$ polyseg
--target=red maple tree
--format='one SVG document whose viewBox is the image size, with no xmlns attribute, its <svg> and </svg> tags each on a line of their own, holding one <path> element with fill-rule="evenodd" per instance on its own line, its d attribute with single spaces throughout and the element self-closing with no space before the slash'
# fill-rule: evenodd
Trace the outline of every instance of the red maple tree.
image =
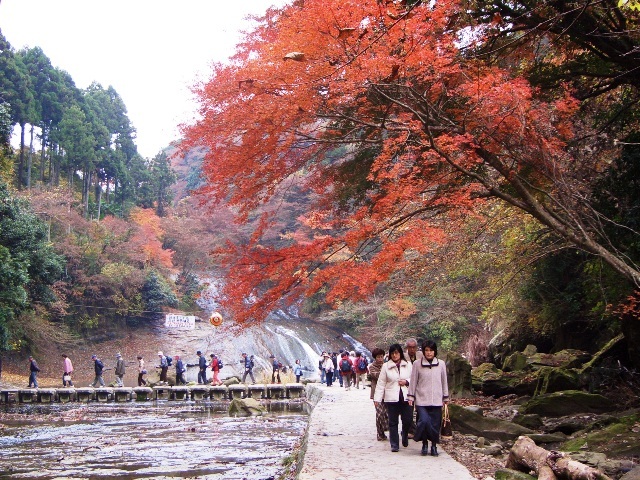
<svg viewBox="0 0 640 480">
<path fill-rule="evenodd" d="M 216 64 L 211 79 L 196 88 L 201 104 L 199 120 L 185 127 L 183 149 L 206 147 L 203 171 L 207 183 L 200 193 L 213 202 L 224 201 L 238 209 L 240 221 L 291 184 L 308 188 L 315 201 L 283 245 L 267 245 L 260 241 L 275 213 L 268 213 L 248 241 L 229 245 L 226 251 L 230 266 L 222 301 L 238 322 L 259 320 L 280 301 L 325 288 L 328 301 L 363 298 L 397 269 L 404 268 L 413 256 L 427 254 L 434 244 L 447 241 L 445 225 L 473 212 L 476 205 L 489 197 L 499 198 L 535 217 L 568 243 L 599 256 L 630 282 L 640 283 L 640 272 L 614 251 L 589 223 L 596 220 L 585 198 L 589 187 L 586 173 L 599 167 L 591 157 L 566 146 L 573 136 L 572 121 L 579 105 L 568 88 L 542 94 L 522 76 L 522 64 L 532 59 L 536 52 L 523 50 L 499 64 L 465 54 L 465 44 L 477 41 L 483 30 L 468 23 L 463 6 L 457 1 L 420 2 L 305 0 L 280 9 L 269 9 L 261 26 L 248 35 L 229 64 Z"/>
</svg>

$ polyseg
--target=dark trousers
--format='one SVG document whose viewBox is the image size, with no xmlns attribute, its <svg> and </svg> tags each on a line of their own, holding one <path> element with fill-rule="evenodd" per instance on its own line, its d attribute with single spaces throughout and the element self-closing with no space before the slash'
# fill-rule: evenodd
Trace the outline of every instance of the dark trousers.
<svg viewBox="0 0 640 480">
<path fill-rule="evenodd" d="M 160 378 L 160 380 L 158 381 L 165 382 L 167 381 L 167 375 L 168 367 L 161 367 Z"/>
<path fill-rule="evenodd" d="M 413 407 L 409 405 L 407 401 L 401 401 L 397 402 L 385 402 L 388 414 L 389 430 L 389 437 L 391 448 L 399 448 L 399 435 L 398 428 L 400 418 L 403 433 L 407 434 L 412 421 L 413 411 Z"/>
<path fill-rule="evenodd" d="M 138 386 L 143 386 L 147 384 L 147 383 L 143 378 L 144 373 L 139 373 L 138 376 Z"/>
<path fill-rule="evenodd" d="M 332 386 L 333 378 L 333 371 L 326 371 L 326 382 L 327 386 Z"/>
<path fill-rule="evenodd" d="M 197 379 L 198 383 L 206 384 L 207 383 L 206 370 L 207 372 L 206 367 L 204 368 L 200 368 L 199 370 Z"/>
<path fill-rule="evenodd" d="M 176 371 L 176 385 L 182 385 L 186 384 L 186 382 L 183 377 L 183 373 L 181 372 Z"/>
<path fill-rule="evenodd" d="M 416 406 L 418 413 L 418 419 L 414 437 L 414 441 L 421 441 L 425 444 L 429 439 L 433 445 L 439 443 L 439 438 L 442 419 L 442 406 Z"/>
<path fill-rule="evenodd" d="M 32 371 L 30 372 L 29 381 L 29 387 L 33 386 L 33 388 L 38 388 L 37 377 L 37 373 L 36 371 Z"/>
</svg>

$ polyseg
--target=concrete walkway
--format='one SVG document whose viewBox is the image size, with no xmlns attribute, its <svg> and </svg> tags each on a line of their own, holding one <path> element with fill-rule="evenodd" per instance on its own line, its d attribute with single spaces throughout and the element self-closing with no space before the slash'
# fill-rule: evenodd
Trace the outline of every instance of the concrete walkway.
<svg viewBox="0 0 640 480">
<path fill-rule="evenodd" d="M 323 385 L 316 387 L 324 394 L 312 412 L 309 426 L 307 450 L 304 458 L 299 480 L 335 480 L 421 478 L 428 473 L 429 478 L 441 480 L 474 480 L 468 469 L 448 455 L 441 446 L 438 445 L 439 457 L 424 456 L 420 455 L 421 443 L 410 439 L 408 448 L 400 447 L 400 451 L 396 453 L 391 452 L 389 441 L 376 441 L 375 412 L 369 389 L 346 391 L 337 384 L 329 388 Z M 336 456 L 336 451 L 345 453 Z"/>
</svg>

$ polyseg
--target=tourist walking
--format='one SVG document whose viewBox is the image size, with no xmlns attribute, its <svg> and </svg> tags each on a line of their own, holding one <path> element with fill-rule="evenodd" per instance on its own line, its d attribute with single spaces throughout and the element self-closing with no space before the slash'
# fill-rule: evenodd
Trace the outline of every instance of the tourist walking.
<svg viewBox="0 0 640 480">
<path fill-rule="evenodd" d="M 293 372 L 296 378 L 296 383 L 300 383 L 300 380 L 303 373 L 300 360 L 296 358 L 294 367 Z"/>
<path fill-rule="evenodd" d="M 333 380 L 334 371 L 334 367 L 333 362 L 329 354 L 325 353 L 324 356 L 323 367 L 325 374 L 326 382 L 327 386 L 332 386 Z"/>
<path fill-rule="evenodd" d="M 29 356 L 29 369 L 30 371 L 28 388 L 38 388 L 37 377 L 37 373 L 41 371 L 36 361 L 33 356 Z"/>
<path fill-rule="evenodd" d="M 176 362 L 175 363 L 176 378 L 175 379 L 175 385 L 185 385 L 186 383 L 183 375 L 186 371 L 184 364 L 179 355 L 176 355 L 174 358 Z"/>
<path fill-rule="evenodd" d="M 323 366 L 324 358 L 324 357 L 326 353 L 324 350 L 320 355 L 320 357 L 318 361 L 318 367 L 320 374 L 320 383 L 326 383 L 326 373 Z"/>
<path fill-rule="evenodd" d="M 374 361 L 368 367 L 371 384 L 371 390 L 370 397 L 373 401 L 377 383 L 381 369 L 384 364 L 384 356 L 385 352 L 380 348 L 374 348 L 371 355 L 374 357 Z M 382 402 L 374 402 L 376 417 L 376 421 L 377 441 L 383 441 L 388 439 L 385 433 L 389 428 L 388 425 L 388 413 L 386 408 Z"/>
<path fill-rule="evenodd" d="M 123 377 L 125 374 L 125 363 L 120 353 L 116 353 L 116 363 L 114 372 L 116 380 L 116 387 L 124 387 Z"/>
<path fill-rule="evenodd" d="M 340 381 L 339 382 L 341 388 L 343 385 L 343 378 L 339 370 L 339 362 L 341 358 L 341 355 L 342 351 L 341 349 L 340 354 L 340 355 L 336 352 L 332 352 L 332 361 L 334 364 L 334 381 L 336 378 Z"/>
<path fill-rule="evenodd" d="M 351 376 L 351 384 L 354 385 L 356 384 L 356 374 L 355 363 L 356 359 L 355 355 L 355 351 L 350 351 L 349 354 L 349 361 L 350 359 L 352 365 Z"/>
<path fill-rule="evenodd" d="M 422 359 L 423 355 L 421 351 L 418 350 L 418 341 L 414 338 L 410 338 L 405 341 L 405 350 L 404 352 L 405 358 L 409 363 L 414 364 L 418 360 Z M 414 435 L 417 423 L 419 420 L 419 414 L 417 409 L 414 409 L 412 423 L 408 433 L 410 437 Z"/>
<path fill-rule="evenodd" d="M 366 376 L 368 372 L 368 362 L 366 357 L 360 352 L 356 352 L 354 368 L 356 375 L 356 381 L 355 388 L 359 389 L 361 384 L 363 389 L 365 388 L 365 384 Z"/>
<path fill-rule="evenodd" d="M 271 382 L 276 384 L 276 377 L 277 379 L 277 383 L 280 384 L 281 383 L 280 372 L 281 367 L 282 369 L 282 364 L 278 361 L 274 354 L 268 357 L 272 359 L 272 368 L 273 366 L 272 378 Z"/>
<path fill-rule="evenodd" d="M 399 438 L 398 433 L 399 417 L 402 424 L 401 440 L 403 447 L 408 447 L 408 434 L 412 419 L 412 406 L 408 403 L 407 398 L 412 368 L 412 364 L 405 360 L 401 344 L 392 344 L 389 348 L 389 361 L 382 365 L 374 395 L 374 402 L 383 402 L 387 409 L 389 422 L 389 439 L 392 452 L 397 452 L 399 448 Z"/>
<path fill-rule="evenodd" d="M 62 376 L 63 383 L 63 387 L 73 387 L 72 377 L 73 367 L 72 363 L 70 359 L 66 354 L 62 354 L 63 360 L 63 378 Z"/>
<path fill-rule="evenodd" d="M 353 365 L 351 360 L 347 352 L 343 352 L 339 363 L 339 367 L 340 375 L 342 378 L 342 383 L 346 391 L 350 390 Z"/>
<path fill-rule="evenodd" d="M 439 441 L 440 430 L 442 421 L 442 406 L 449 401 L 446 365 L 444 361 L 437 358 L 437 344 L 433 341 L 428 340 L 423 343 L 422 348 L 423 357 L 418 360 L 413 364 L 408 393 L 408 400 L 410 405 L 414 405 L 418 412 L 418 420 L 413 440 L 423 442 L 421 451 L 422 455 L 428 455 L 428 441 L 432 441 L 430 450 L 431 456 L 438 456 L 437 445 Z"/>
<path fill-rule="evenodd" d="M 94 364 L 94 369 L 95 377 L 93 383 L 90 385 L 95 388 L 99 385 L 104 387 L 105 385 L 103 378 L 103 374 L 104 366 L 103 362 L 95 354 L 91 357 Z"/>
<path fill-rule="evenodd" d="M 147 370 L 145 368 L 145 364 L 144 360 L 142 356 L 137 356 L 138 364 L 138 386 L 146 386 L 147 384 L 146 380 L 142 377 L 147 374 Z"/>
<path fill-rule="evenodd" d="M 198 365 L 199 369 L 197 379 L 198 384 L 207 384 L 207 377 L 206 373 L 207 367 L 207 362 L 204 356 L 201 351 L 197 351 L 198 361 Z"/>
<path fill-rule="evenodd" d="M 256 383 L 253 373 L 254 363 L 253 358 L 253 354 L 250 359 L 246 353 L 242 353 L 242 359 L 244 366 L 244 371 L 242 379 L 242 383 L 245 383 L 247 375 L 249 375 L 252 381 L 252 385 Z"/>
<path fill-rule="evenodd" d="M 159 351 L 158 354 L 160 364 L 156 367 L 161 369 L 160 370 L 160 375 L 159 382 L 165 383 L 166 385 L 167 381 L 167 374 L 169 365 L 166 357 L 165 356 L 162 351 Z"/>
<path fill-rule="evenodd" d="M 219 378 L 220 362 L 216 355 L 211 353 L 210 358 L 211 358 L 210 367 L 213 374 L 212 380 L 211 381 L 211 385 L 221 385 L 222 383 Z"/>
</svg>

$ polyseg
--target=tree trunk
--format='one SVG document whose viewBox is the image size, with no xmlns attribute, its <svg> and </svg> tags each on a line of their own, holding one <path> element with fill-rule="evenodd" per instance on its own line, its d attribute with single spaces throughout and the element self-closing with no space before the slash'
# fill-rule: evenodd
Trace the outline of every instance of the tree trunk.
<svg viewBox="0 0 640 480">
<path fill-rule="evenodd" d="M 96 177 L 96 191 L 95 189 L 97 208 L 97 219 L 98 223 L 100 221 L 101 211 L 102 191 L 102 187 L 101 182 L 97 176 Z"/>
<path fill-rule="evenodd" d="M 565 479 L 568 480 L 610 480 L 612 479 L 600 471 L 582 463 L 573 460 L 559 452 L 550 451 L 538 446 L 528 437 L 520 436 L 512 448 L 505 467 L 516 470 L 528 472 L 533 469 L 538 475 L 538 479 L 551 480 Z"/>
<path fill-rule="evenodd" d="M 19 157 L 18 178 L 17 186 L 20 190 L 23 184 L 24 158 L 24 147 L 25 127 L 25 123 L 20 124 L 21 129 L 20 140 L 20 153 Z"/>
<path fill-rule="evenodd" d="M 28 191 L 31 187 L 31 179 L 33 160 L 33 147 L 34 131 L 34 127 L 35 126 L 31 125 L 30 134 L 30 144 L 28 157 L 27 164 L 27 172 L 26 185 Z"/>
</svg>

